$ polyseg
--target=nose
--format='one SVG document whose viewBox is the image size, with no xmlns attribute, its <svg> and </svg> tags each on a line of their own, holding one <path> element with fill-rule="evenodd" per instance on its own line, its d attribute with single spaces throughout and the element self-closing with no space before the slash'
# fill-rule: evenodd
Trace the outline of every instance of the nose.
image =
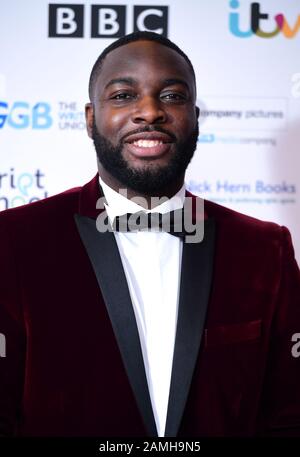
<svg viewBox="0 0 300 457">
<path fill-rule="evenodd" d="M 167 117 L 166 113 L 160 101 L 150 96 L 145 96 L 138 100 L 135 105 L 135 109 L 132 115 L 132 121 L 135 123 L 155 124 L 159 123 L 163 123 L 166 121 Z"/>
</svg>

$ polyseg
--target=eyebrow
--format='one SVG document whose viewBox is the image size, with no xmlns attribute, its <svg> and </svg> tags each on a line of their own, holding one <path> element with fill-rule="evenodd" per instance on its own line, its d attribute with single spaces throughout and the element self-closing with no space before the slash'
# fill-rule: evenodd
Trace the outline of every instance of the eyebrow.
<svg viewBox="0 0 300 457">
<path fill-rule="evenodd" d="M 189 85 L 188 84 L 185 80 L 178 78 L 172 78 L 164 80 L 164 82 L 166 86 L 170 86 L 178 84 L 180 84 L 184 86 L 188 89 L 190 89 Z"/>
<path fill-rule="evenodd" d="M 132 86 L 136 83 L 136 80 L 130 77 L 121 77 L 123 78 L 118 78 L 110 80 L 107 84 L 106 83 L 105 89 L 112 85 L 117 84 L 126 84 Z M 178 84 L 180 84 L 184 86 L 188 89 L 190 89 L 189 86 L 185 80 L 178 78 L 171 78 L 163 81 L 163 82 L 166 86 L 170 86 Z"/>
<path fill-rule="evenodd" d="M 124 78 L 119 78 L 113 79 L 108 82 L 105 87 L 105 89 L 112 85 L 117 84 L 127 84 L 133 86 L 135 82 L 136 81 L 132 78 L 128 77 L 122 77 Z"/>
</svg>

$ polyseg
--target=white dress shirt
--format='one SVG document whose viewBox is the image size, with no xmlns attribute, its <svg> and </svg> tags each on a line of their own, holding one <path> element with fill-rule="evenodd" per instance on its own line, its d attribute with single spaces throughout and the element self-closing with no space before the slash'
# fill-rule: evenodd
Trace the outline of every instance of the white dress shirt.
<svg viewBox="0 0 300 457">
<path fill-rule="evenodd" d="M 166 421 L 177 321 L 182 251 L 182 239 L 164 232 L 152 231 L 141 231 L 139 232 L 114 232 L 128 285 L 138 329 L 147 380 L 158 436 L 164 436 Z M 112 224 L 115 217 L 127 213 L 135 213 L 146 209 L 112 189 L 100 179 L 100 184 L 107 202 L 105 209 Z M 185 185 L 170 199 L 147 212 L 156 212 L 165 213 L 183 207 L 185 196 Z"/>
</svg>

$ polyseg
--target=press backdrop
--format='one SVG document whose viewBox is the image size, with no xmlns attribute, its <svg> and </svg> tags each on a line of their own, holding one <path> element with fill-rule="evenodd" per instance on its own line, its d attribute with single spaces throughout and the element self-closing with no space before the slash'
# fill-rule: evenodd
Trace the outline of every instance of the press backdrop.
<svg viewBox="0 0 300 457">
<path fill-rule="evenodd" d="M 87 88 L 90 70 L 99 53 L 117 37 L 135 30 L 153 30 L 174 40 L 191 58 L 197 75 L 198 102 L 201 109 L 200 134 L 197 151 L 187 174 L 187 186 L 192 192 L 247 214 L 287 225 L 292 233 L 298 261 L 300 257 L 299 211 L 300 161 L 299 154 L 300 132 L 300 1 L 264 0 L 258 3 L 247 0 L 153 0 L 57 1 L 53 3 L 45 0 L 0 0 L 0 210 L 37 200 L 85 183 L 96 173 L 96 161 L 93 147 L 85 132 L 84 105 L 88 99 Z"/>
</svg>

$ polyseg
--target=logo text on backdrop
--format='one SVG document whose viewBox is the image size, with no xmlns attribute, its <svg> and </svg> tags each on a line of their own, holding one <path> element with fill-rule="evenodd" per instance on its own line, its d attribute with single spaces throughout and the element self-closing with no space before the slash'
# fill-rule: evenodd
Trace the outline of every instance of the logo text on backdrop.
<svg viewBox="0 0 300 457">
<path fill-rule="evenodd" d="M 90 38 L 118 38 L 128 33 L 138 31 L 152 31 L 167 37 L 168 35 L 168 6 L 156 6 L 134 5 L 131 17 L 133 18 L 130 30 L 126 30 L 127 17 L 131 5 L 101 5 L 95 4 L 90 7 L 88 14 L 90 15 Z M 49 4 L 48 31 L 49 38 L 82 38 L 89 33 L 84 32 L 84 16 L 87 9 L 84 4 Z"/>
<path fill-rule="evenodd" d="M 276 36 L 281 32 L 285 37 L 290 39 L 295 37 L 300 28 L 300 14 L 296 19 L 293 25 L 289 24 L 284 14 L 280 13 L 276 14 L 273 19 L 267 13 L 263 12 L 260 3 L 254 2 L 250 4 L 250 28 L 247 30 L 240 30 L 240 13 L 238 10 L 240 6 L 240 2 L 237 0 L 232 0 L 228 3 L 234 11 L 230 12 L 229 17 L 229 28 L 232 34 L 240 38 L 248 38 L 254 35 L 263 38 L 271 38 Z M 262 29 L 263 21 L 273 21 L 274 27 L 269 32 Z M 268 23 L 267 27 L 270 28 Z"/>
<path fill-rule="evenodd" d="M 16 129 L 23 129 L 31 127 L 33 129 L 46 129 L 50 128 L 52 124 L 51 107 L 48 102 L 38 102 L 31 106 L 28 102 L 22 101 L 15 101 L 10 104 L 0 99 L 0 129 L 7 125 Z"/>
</svg>

